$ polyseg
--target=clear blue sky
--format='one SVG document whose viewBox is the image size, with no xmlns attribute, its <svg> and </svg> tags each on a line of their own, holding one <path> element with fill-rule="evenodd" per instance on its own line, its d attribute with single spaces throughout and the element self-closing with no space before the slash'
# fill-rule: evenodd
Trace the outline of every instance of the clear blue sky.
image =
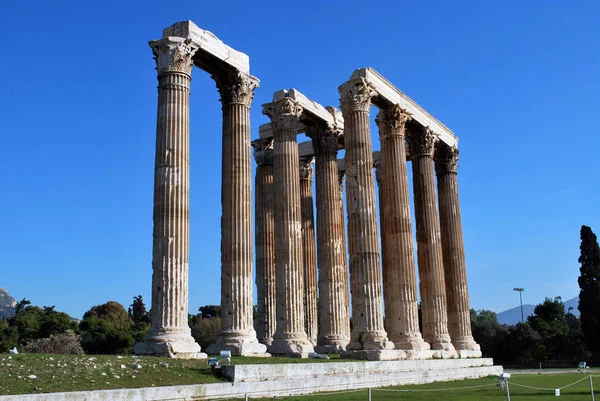
<svg viewBox="0 0 600 401">
<path fill-rule="evenodd" d="M 163 28 L 187 18 L 250 56 L 252 73 L 261 79 L 252 110 L 252 136 L 257 138 L 259 125 L 268 121 L 260 110 L 276 90 L 293 87 L 324 105 L 339 105 L 337 88 L 356 68 L 372 66 L 453 130 L 460 139 L 461 157 L 459 176 L 471 302 L 473 307 L 500 311 L 519 304 L 515 286 L 525 287 L 524 302 L 535 303 L 547 296 L 569 298 L 578 294 L 579 226 L 588 224 L 600 235 L 599 137 L 600 49 L 600 3 L 593 1 L 548 1 L 366 2 L 362 1 L 238 2 L 90 1 L 5 1 L 0 8 L 2 45 L 0 115 L 3 149 L 0 155 L 2 186 L 0 205 L 0 283 L 17 299 L 25 297 L 38 305 L 52 305 L 79 318 L 91 306 L 113 299 L 127 305 L 139 293 L 150 303 L 153 175 L 157 76 L 147 40 L 159 39 Z M 191 122 L 191 205 L 190 311 L 220 300 L 220 197 L 221 111 L 214 83 L 203 71 L 193 70 Z M 380 148 L 374 131 L 374 148 Z"/>
</svg>

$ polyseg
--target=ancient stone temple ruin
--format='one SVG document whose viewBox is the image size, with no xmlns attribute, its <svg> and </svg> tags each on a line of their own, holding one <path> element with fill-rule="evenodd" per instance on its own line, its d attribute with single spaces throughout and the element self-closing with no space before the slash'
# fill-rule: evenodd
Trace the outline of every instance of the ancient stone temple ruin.
<svg viewBox="0 0 600 401">
<path fill-rule="evenodd" d="M 152 297 L 152 325 L 145 342 L 136 345 L 135 352 L 184 358 L 206 357 L 191 337 L 188 323 L 189 183 L 189 101 L 191 74 L 194 65 L 212 75 L 221 96 L 223 123 L 221 253 L 221 292 L 222 326 L 217 342 L 208 348 L 209 355 L 228 349 L 235 355 L 259 356 L 278 355 L 306 357 L 311 353 L 341 353 L 342 357 L 371 360 L 385 360 L 481 357 L 480 349 L 471 335 L 468 289 L 457 179 L 458 148 L 455 134 L 370 67 L 356 70 L 338 89 L 341 107 L 324 107 L 294 89 L 277 91 L 262 110 L 271 122 L 259 126 L 257 139 L 251 142 L 249 111 L 259 80 L 250 74 L 248 57 L 224 44 L 212 34 L 185 20 L 164 30 L 162 39 L 150 42 L 155 57 L 159 83 L 155 174 Z M 372 105 L 379 110 L 376 117 L 381 151 L 373 152 L 370 128 Z M 257 288 L 258 319 L 255 333 L 253 321 L 253 280 Z M 411 199 L 414 203 L 417 265 L 414 256 Z M 252 232 L 252 188 L 255 192 L 255 228 Z M 408 173 L 409 161 L 413 180 L 413 194 L 409 192 Z M 422 333 L 419 327 L 418 293 L 421 299 Z M 257 165 L 253 186 L 251 149 Z M 311 140 L 298 143 L 298 134 L 305 134 Z M 255 256 L 257 277 L 251 276 Z M 344 158 L 337 158 L 340 150 L 345 150 Z"/>
</svg>

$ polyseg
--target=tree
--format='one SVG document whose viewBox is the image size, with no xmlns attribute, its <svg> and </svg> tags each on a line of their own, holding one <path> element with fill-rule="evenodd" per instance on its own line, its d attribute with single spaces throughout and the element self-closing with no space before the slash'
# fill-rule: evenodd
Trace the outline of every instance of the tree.
<svg viewBox="0 0 600 401">
<path fill-rule="evenodd" d="M 529 316 L 527 320 L 532 329 L 538 333 L 541 339 L 545 356 L 549 358 L 563 358 L 568 356 L 568 336 L 569 330 L 565 316 L 564 305 L 561 301 L 560 297 L 557 297 L 553 300 L 547 297 L 544 302 L 535 306 L 534 315 Z"/>
<path fill-rule="evenodd" d="M 146 323 L 150 323 L 150 318 L 149 314 L 146 309 L 143 299 L 142 295 L 139 295 L 133 298 L 133 302 L 130 306 L 128 310 L 128 314 L 131 320 L 135 323 L 142 322 Z"/>
<path fill-rule="evenodd" d="M 130 306 L 128 310 L 128 314 L 133 323 L 131 329 L 131 333 L 136 343 L 143 342 L 146 336 L 148 330 L 150 326 L 151 319 L 150 315 L 147 311 L 141 295 L 139 295 L 133 298 L 133 302 Z"/>
<path fill-rule="evenodd" d="M 192 327 L 191 328 L 191 333 L 194 338 L 201 348 L 205 350 L 209 345 L 216 343 L 218 333 L 221 328 L 221 317 L 213 317 L 215 318 L 199 319 L 195 319 Z"/>
<path fill-rule="evenodd" d="M 199 311 L 202 315 L 203 320 L 208 318 L 208 319 L 221 316 L 221 307 L 217 305 L 206 305 L 201 307 L 200 306 Z"/>
<path fill-rule="evenodd" d="M 97 354 L 113 354 L 126 353 L 130 352 L 135 341 L 130 331 L 132 326 L 132 322 L 127 312 L 122 305 L 114 301 L 110 301 L 104 304 L 95 306 L 85 313 L 79 327 L 81 331 L 82 346 L 86 353 Z"/>
<path fill-rule="evenodd" d="M 540 336 L 527 322 L 523 323 L 519 322 L 509 330 L 507 345 L 507 351 L 508 359 L 514 361 L 528 362 L 537 359 L 541 356 L 543 356 L 543 350 Z"/>
<path fill-rule="evenodd" d="M 571 307 L 568 312 L 565 316 L 568 328 L 568 340 L 566 345 L 568 349 L 568 353 L 569 357 L 579 359 L 581 360 L 585 358 L 586 354 L 585 348 L 583 340 L 583 336 L 580 319 L 572 313 L 570 311 Z"/>
<path fill-rule="evenodd" d="M 0 319 L 0 353 L 4 353 L 18 345 L 19 335 L 17 330 L 15 326 L 11 326 L 8 320 Z"/>
<path fill-rule="evenodd" d="M 471 308 L 471 321 L 472 333 L 475 340 L 481 346 L 482 352 L 486 357 L 493 357 L 500 360 L 506 360 L 504 349 L 505 338 L 508 334 L 508 330 L 506 326 L 499 324 L 496 313 L 489 310 L 482 310 L 476 311 Z"/>
<path fill-rule="evenodd" d="M 580 311 L 581 328 L 583 333 L 584 341 L 589 351 L 596 353 L 600 352 L 600 248 L 598 244 L 596 236 L 589 226 L 582 225 L 580 234 L 581 240 L 580 250 L 581 252 L 578 261 L 581 265 L 578 281 L 580 289 L 578 310 Z"/>
</svg>

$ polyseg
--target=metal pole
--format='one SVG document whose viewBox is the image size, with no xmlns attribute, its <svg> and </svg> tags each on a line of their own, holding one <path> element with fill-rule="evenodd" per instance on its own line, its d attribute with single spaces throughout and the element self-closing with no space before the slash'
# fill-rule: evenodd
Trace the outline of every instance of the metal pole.
<svg viewBox="0 0 600 401">
<path fill-rule="evenodd" d="M 509 384 L 508 379 L 506 382 L 506 387 L 507 401 L 510 401 L 510 397 Z"/>
<path fill-rule="evenodd" d="M 245 401 L 248 401 L 248 394 L 245 394 Z"/>
<path fill-rule="evenodd" d="M 592 375 L 590 375 L 589 378 L 590 383 L 590 387 L 592 399 L 592 401 L 596 401 L 594 399 L 594 390 L 593 386 Z"/>
<path fill-rule="evenodd" d="M 522 324 L 524 322 L 524 318 L 522 302 L 522 291 L 523 290 L 519 291 L 520 297 L 520 307 L 522 320 Z"/>
<path fill-rule="evenodd" d="M 368 401 L 372 401 L 372 397 L 371 388 L 368 388 Z"/>
</svg>

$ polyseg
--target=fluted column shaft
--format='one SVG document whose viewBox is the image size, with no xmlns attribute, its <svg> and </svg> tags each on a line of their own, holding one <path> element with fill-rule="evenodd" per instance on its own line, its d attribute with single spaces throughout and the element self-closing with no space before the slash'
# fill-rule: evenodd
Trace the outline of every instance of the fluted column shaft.
<svg viewBox="0 0 600 401">
<path fill-rule="evenodd" d="M 154 183 L 153 238 L 153 259 L 151 326 L 144 343 L 136 345 L 135 352 L 139 354 L 155 354 L 186 358 L 198 358 L 200 349 L 191 336 L 188 324 L 188 266 L 189 244 L 189 102 L 192 62 L 192 56 L 198 50 L 182 40 L 163 39 L 150 43 L 157 63 L 158 77 L 158 102 Z"/>
<path fill-rule="evenodd" d="M 316 187 L 318 258 L 319 266 L 319 328 L 318 345 L 315 350 L 321 353 L 338 353 L 344 350 L 349 341 L 348 288 L 347 279 L 348 275 L 345 260 L 346 256 L 343 211 L 340 214 L 341 196 L 339 189 L 337 154 L 339 133 L 335 130 L 314 128 L 308 131 L 308 135 L 312 140 L 316 162 Z"/>
<path fill-rule="evenodd" d="M 436 199 L 433 160 L 433 149 L 437 138 L 428 128 L 411 131 L 409 138 L 409 144 L 411 148 L 416 225 L 417 248 L 420 282 L 421 303 L 423 323 L 423 336 L 433 350 L 454 350 L 448 332 L 448 326 L 446 295 L 440 228 Z"/>
<path fill-rule="evenodd" d="M 373 163 L 369 116 L 370 100 L 370 88 L 365 80 L 357 82 L 348 82 L 340 87 L 341 105 L 344 119 L 346 152 L 345 157 L 349 248 L 352 296 L 352 319 L 353 325 L 351 342 L 346 349 L 350 350 L 372 350 L 393 349 L 393 344 L 389 342 L 383 325 L 379 243 L 376 216 L 374 177 L 372 169 Z"/>
<path fill-rule="evenodd" d="M 220 94 L 223 114 L 222 147 L 222 183 L 221 200 L 222 208 L 221 231 L 221 329 L 216 343 L 209 347 L 208 352 L 214 354 L 224 349 L 229 350 L 235 355 L 252 355 L 266 352 L 266 347 L 258 343 L 253 324 L 252 267 L 253 260 L 252 227 L 252 170 L 250 136 L 250 107 L 258 81 L 254 78 L 237 72 L 213 76 Z"/>
<path fill-rule="evenodd" d="M 342 258 L 343 268 L 343 284 L 342 289 L 345 300 L 345 312 L 349 320 L 343 326 L 343 331 L 348 339 L 348 341 L 351 337 L 350 322 L 350 294 L 349 292 L 350 288 L 348 264 L 347 244 L 346 237 L 346 232 L 345 215 L 343 198 L 344 194 L 345 175 L 345 171 L 340 171 L 338 168 L 339 199 L 339 205 L 338 212 L 340 224 L 339 229 L 342 231 L 338 234 L 342 242 L 343 260 Z"/>
<path fill-rule="evenodd" d="M 317 313 L 317 260 L 315 238 L 315 230 L 312 186 L 313 170 L 313 157 L 300 160 L 300 188 L 301 210 L 302 235 L 304 289 L 305 330 L 308 338 L 313 346 L 317 343 L 318 320 Z"/>
<path fill-rule="evenodd" d="M 386 217 L 381 219 L 382 250 L 384 297 L 386 316 L 386 330 L 391 341 L 395 342 L 396 348 L 404 350 L 428 350 L 430 345 L 423 341 L 419 328 L 416 276 L 414 261 L 413 244 L 405 144 L 405 125 L 410 117 L 397 105 L 390 105 L 379 112 L 376 121 L 379 127 L 381 144 L 381 179 L 379 183 L 380 197 L 380 214 Z"/>
<path fill-rule="evenodd" d="M 436 152 L 436 171 L 438 186 L 438 194 L 443 255 L 448 309 L 448 328 L 454 347 L 458 350 L 466 350 L 479 351 L 480 347 L 473 339 L 471 328 L 470 313 L 466 267 L 457 177 L 458 157 L 458 151 L 457 147 L 441 146 Z"/>
<path fill-rule="evenodd" d="M 314 350 L 308 339 L 304 328 L 305 320 L 302 236 L 298 145 L 296 137 L 299 120 L 302 110 L 293 100 L 286 98 L 263 106 L 263 112 L 271 118 L 274 137 L 274 184 L 276 201 L 274 210 L 275 218 L 274 226 L 277 311 L 277 326 L 270 352 L 274 354 L 290 354 L 304 357 Z"/>
<path fill-rule="evenodd" d="M 257 303 L 258 322 L 257 327 L 257 336 L 260 343 L 270 345 L 275 331 L 276 323 L 275 253 L 274 246 L 274 193 L 273 170 L 273 156 L 272 139 L 258 140 L 253 142 L 255 159 L 257 163 L 255 182 L 255 217 L 256 269 Z"/>
</svg>

